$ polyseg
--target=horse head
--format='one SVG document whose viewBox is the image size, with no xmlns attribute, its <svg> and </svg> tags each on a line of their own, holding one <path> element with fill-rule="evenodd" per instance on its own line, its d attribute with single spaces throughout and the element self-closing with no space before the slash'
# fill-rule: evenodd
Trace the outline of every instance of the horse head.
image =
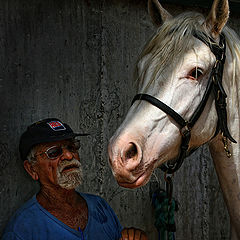
<svg viewBox="0 0 240 240">
<path fill-rule="evenodd" d="M 164 9 L 157 0 L 149 0 L 148 4 L 149 12 L 153 21 L 158 27 L 157 31 L 144 48 L 138 60 L 136 67 L 136 78 L 138 85 L 138 92 L 142 94 L 135 98 L 129 110 L 125 119 L 110 140 L 109 147 L 109 161 L 116 179 L 121 186 L 129 188 L 136 188 L 147 183 L 154 169 L 166 163 L 172 163 L 181 155 L 183 139 L 183 130 L 187 128 L 187 131 L 191 132 L 184 155 L 188 155 L 192 150 L 210 141 L 216 134 L 219 118 L 215 105 L 215 100 L 213 91 L 208 92 L 206 97 L 206 92 L 209 87 L 209 80 L 213 73 L 213 69 L 218 63 L 218 54 L 213 51 L 214 46 L 222 50 L 221 37 L 227 27 L 225 25 L 228 19 L 229 13 L 228 1 L 214 0 L 210 13 L 206 19 L 201 13 L 187 12 L 174 17 Z M 225 80 L 231 73 L 231 64 L 227 58 L 229 67 L 223 70 L 223 85 L 219 91 L 221 95 L 225 95 L 224 87 L 228 95 L 228 87 Z M 154 100 L 165 106 L 159 109 Z M 148 100 L 143 96 L 151 96 L 153 100 Z M 205 104 L 198 110 L 204 98 Z M 195 123 L 188 124 L 193 118 Z M 230 133 L 226 130 L 228 136 L 231 140 Z"/>
</svg>

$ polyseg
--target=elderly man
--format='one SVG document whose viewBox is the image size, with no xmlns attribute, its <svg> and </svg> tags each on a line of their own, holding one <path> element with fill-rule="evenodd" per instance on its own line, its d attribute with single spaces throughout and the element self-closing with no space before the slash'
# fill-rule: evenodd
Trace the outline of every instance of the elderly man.
<svg viewBox="0 0 240 240">
<path fill-rule="evenodd" d="M 53 118 L 43 120 L 35 123 L 28 127 L 26 131 L 21 136 L 19 148 L 21 157 L 24 162 L 24 167 L 33 179 L 39 181 L 40 185 L 40 192 L 22 206 L 11 219 L 5 230 L 3 236 L 3 240 L 51 240 L 55 239 L 60 240 L 66 239 L 71 240 L 118 240 L 120 239 L 143 240 L 147 239 L 146 235 L 140 230 L 132 228 L 130 229 L 123 229 L 118 220 L 114 212 L 104 199 L 94 195 L 76 192 L 75 188 L 81 184 L 82 180 L 82 171 L 78 152 L 79 146 L 79 141 L 75 138 L 78 136 L 87 135 L 74 133 L 68 125 L 63 123 L 57 119 Z"/>
</svg>

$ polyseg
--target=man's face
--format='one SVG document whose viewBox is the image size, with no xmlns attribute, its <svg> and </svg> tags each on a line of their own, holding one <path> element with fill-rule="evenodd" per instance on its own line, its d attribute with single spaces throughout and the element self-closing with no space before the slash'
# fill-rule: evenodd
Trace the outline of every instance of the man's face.
<svg viewBox="0 0 240 240">
<path fill-rule="evenodd" d="M 40 144 L 37 146 L 37 150 L 35 155 L 37 159 L 35 166 L 34 166 L 38 175 L 41 184 L 45 186 L 59 186 L 66 189 L 73 189 L 80 185 L 82 181 L 82 170 L 81 166 L 78 152 L 74 146 L 74 140 L 64 140 L 50 143 Z"/>
</svg>

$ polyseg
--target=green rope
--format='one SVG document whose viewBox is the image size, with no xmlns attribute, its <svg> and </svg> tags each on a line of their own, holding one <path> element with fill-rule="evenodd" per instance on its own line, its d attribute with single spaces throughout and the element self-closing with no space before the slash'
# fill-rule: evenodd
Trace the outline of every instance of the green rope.
<svg viewBox="0 0 240 240">
<path fill-rule="evenodd" d="M 175 222 L 174 217 L 174 213 L 177 209 L 175 200 L 173 198 L 169 203 L 169 199 L 166 192 L 162 190 L 157 190 L 153 195 L 152 202 L 154 209 L 155 222 L 154 224 L 157 229 L 159 233 L 159 238 L 162 240 L 174 240 L 174 233 L 176 230 Z"/>
</svg>

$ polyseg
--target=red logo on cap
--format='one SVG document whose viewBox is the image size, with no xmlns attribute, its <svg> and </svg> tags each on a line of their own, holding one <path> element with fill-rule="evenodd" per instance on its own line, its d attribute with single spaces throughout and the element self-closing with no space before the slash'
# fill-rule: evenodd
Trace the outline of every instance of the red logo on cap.
<svg viewBox="0 0 240 240">
<path fill-rule="evenodd" d="M 65 130 L 66 129 L 62 123 L 58 121 L 52 121 L 48 123 L 47 123 L 54 131 Z"/>
</svg>

